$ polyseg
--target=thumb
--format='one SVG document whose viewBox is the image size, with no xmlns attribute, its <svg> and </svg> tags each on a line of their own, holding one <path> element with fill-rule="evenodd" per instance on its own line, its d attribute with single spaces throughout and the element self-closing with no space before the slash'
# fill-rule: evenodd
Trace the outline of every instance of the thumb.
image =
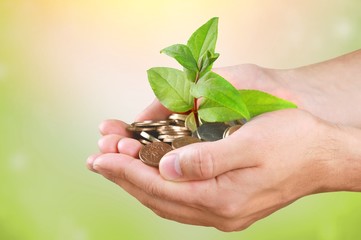
<svg viewBox="0 0 361 240">
<path fill-rule="evenodd" d="M 255 163 L 249 155 L 245 145 L 243 146 L 239 139 L 235 139 L 231 137 L 214 142 L 195 143 L 175 150 L 167 154 L 161 159 L 159 167 L 160 173 L 162 177 L 168 180 L 178 181 L 197 180 L 203 180 L 213 178 L 230 170 L 255 166 Z"/>
</svg>

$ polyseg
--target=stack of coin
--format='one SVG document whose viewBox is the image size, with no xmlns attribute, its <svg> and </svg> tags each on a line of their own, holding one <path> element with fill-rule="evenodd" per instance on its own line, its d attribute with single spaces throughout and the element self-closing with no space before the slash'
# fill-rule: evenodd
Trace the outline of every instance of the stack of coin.
<svg viewBox="0 0 361 240">
<path fill-rule="evenodd" d="M 173 149 L 179 148 L 187 145 L 204 141 L 216 141 L 229 136 L 241 127 L 245 123 L 241 121 L 235 121 L 224 123 L 210 123 L 202 122 L 202 124 L 192 132 L 186 124 L 187 114 L 178 114 L 174 113 L 169 116 L 167 120 L 149 120 L 141 122 L 134 122 L 126 129 L 132 132 L 134 138 L 139 140 L 144 145 L 139 154 L 141 161 L 148 165 L 156 167 L 158 166 L 160 160 L 165 154 Z"/>
<path fill-rule="evenodd" d="M 127 129 L 133 133 L 134 138 L 138 139 L 142 144 L 149 144 L 153 142 L 163 142 L 170 143 L 176 139 L 182 137 L 191 135 L 191 131 L 185 126 L 185 118 L 188 116 L 184 114 L 171 114 L 167 120 L 161 120 L 157 121 L 149 120 L 141 122 L 135 122 L 130 125 Z"/>
<path fill-rule="evenodd" d="M 191 132 L 187 127 L 183 126 L 179 126 L 169 125 L 167 126 L 163 126 L 158 128 L 159 135 L 158 138 L 165 142 L 171 143 L 172 142 L 177 138 L 191 135 Z"/>
</svg>

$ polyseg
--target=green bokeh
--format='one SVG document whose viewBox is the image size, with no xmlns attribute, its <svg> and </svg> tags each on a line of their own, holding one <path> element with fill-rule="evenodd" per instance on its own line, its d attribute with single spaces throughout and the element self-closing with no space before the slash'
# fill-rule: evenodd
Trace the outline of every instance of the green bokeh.
<svg viewBox="0 0 361 240">
<path fill-rule="evenodd" d="M 57 96 L 53 96 L 35 79 L 45 77 L 40 73 L 33 70 L 34 64 L 28 59 L 22 58 L 22 49 L 13 44 L 11 36 L 12 30 L 12 12 L 0 3 L 0 64 L 6 66 L 4 77 L 0 74 L 0 240 L 91 239 L 170 239 L 174 240 L 193 239 L 313 239 L 325 240 L 340 239 L 359 239 L 361 235 L 360 225 L 361 219 L 361 195 L 357 193 L 332 193 L 311 196 L 300 200 L 290 206 L 275 213 L 242 232 L 232 233 L 223 233 L 211 228 L 189 226 L 165 220 L 158 217 L 116 186 L 85 169 L 85 158 L 94 151 L 98 135 L 95 129 L 102 116 L 95 117 L 93 113 L 79 111 L 79 106 Z M 361 46 L 361 32 L 346 46 L 341 46 L 332 52 L 344 52 Z M 360 4 L 355 4 L 354 11 L 349 13 L 353 23 L 361 30 Z"/>
</svg>

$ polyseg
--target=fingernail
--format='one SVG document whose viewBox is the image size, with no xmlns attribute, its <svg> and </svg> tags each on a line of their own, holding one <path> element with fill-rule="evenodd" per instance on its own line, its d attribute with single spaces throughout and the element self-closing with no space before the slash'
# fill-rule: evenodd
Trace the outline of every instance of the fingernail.
<svg viewBox="0 0 361 240">
<path fill-rule="evenodd" d="M 174 180 L 182 176 L 182 174 L 180 166 L 178 154 L 170 154 L 163 157 L 160 162 L 160 166 L 159 166 L 161 174 L 165 179 L 170 180 Z"/>
</svg>

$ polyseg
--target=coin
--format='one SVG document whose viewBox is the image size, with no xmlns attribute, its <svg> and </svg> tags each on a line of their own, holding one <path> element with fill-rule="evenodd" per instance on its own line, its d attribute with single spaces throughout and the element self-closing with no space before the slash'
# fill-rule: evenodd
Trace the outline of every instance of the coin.
<svg viewBox="0 0 361 240">
<path fill-rule="evenodd" d="M 169 151 L 193 143 L 205 141 L 215 141 L 229 136 L 242 126 L 246 122 L 243 120 L 238 120 L 221 123 L 210 123 L 202 121 L 198 116 L 198 121 L 200 125 L 198 128 L 193 113 L 187 114 L 172 113 L 166 120 L 148 120 L 140 122 L 134 122 L 127 127 L 127 130 L 133 134 L 133 138 L 138 140 L 144 145 L 138 154 L 141 161 L 148 165 L 157 167 L 162 156 Z"/>
<path fill-rule="evenodd" d="M 153 127 L 164 126 L 169 124 L 169 121 L 165 120 L 154 121 L 152 120 L 145 120 L 147 121 L 139 122 L 135 122 L 131 125 L 134 125 L 136 127 Z"/>
<path fill-rule="evenodd" d="M 176 126 L 168 125 L 166 126 L 161 126 L 157 128 L 157 131 L 161 132 L 164 131 L 188 131 L 190 130 L 186 127 L 182 126 Z"/>
<path fill-rule="evenodd" d="M 243 126 L 241 125 L 236 125 L 229 127 L 224 131 L 223 138 L 225 138 L 229 136 L 239 129 L 239 128 Z"/>
<path fill-rule="evenodd" d="M 185 121 L 186 117 L 187 119 L 188 114 L 180 114 L 174 113 L 172 114 L 167 118 L 173 120 L 178 120 Z"/>
<path fill-rule="evenodd" d="M 173 140 L 172 144 L 172 148 L 175 149 L 191 144 L 199 142 L 201 142 L 202 141 L 198 138 L 190 136 L 186 136 L 178 138 L 177 138 Z"/>
<path fill-rule="evenodd" d="M 170 120 L 170 125 L 179 126 L 185 126 L 185 121 L 174 119 L 176 120 Z"/>
<path fill-rule="evenodd" d="M 144 144 L 142 145 L 147 145 L 153 143 L 149 141 L 144 139 L 139 139 L 140 143 Z"/>
<path fill-rule="evenodd" d="M 160 140 L 155 137 L 144 131 L 143 130 L 140 134 L 140 136 L 141 136 L 147 140 L 153 142 L 160 142 Z"/>
<path fill-rule="evenodd" d="M 196 132 L 198 137 L 199 138 L 205 141 L 215 141 L 219 140 L 223 138 L 224 131 L 230 126 L 224 123 L 220 123 L 216 122 L 218 123 L 205 123 L 203 124 L 199 127 L 198 128 Z"/>
<path fill-rule="evenodd" d="M 186 136 L 191 136 L 187 133 L 178 133 L 174 134 L 162 134 L 158 136 L 158 140 L 159 139 L 174 138 Z"/>
<path fill-rule="evenodd" d="M 172 148 L 169 144 L 161 142 L 153 142 L 151 143 L 143 146 L 140 151 L 139 153 L 139 157 L 142 162 L 150 166 L 158 167 L 161 159 L 165 154 L 172 150 Z"/>
<path fill-rule="evenodd" d="M 179 138 L 186 136 L 184 135 L 176 135 L 174 136 L 168 136 L 164 138 L 163 137 L 163 142 L 170 143 L 171 143 L 175 140 Z"/>
<path fill-rule="evenodd" d="M 144 126 L 145 127 L 134 126 L 133 124 L 131 125 L 126 128 L 128 131 L 135 132 L 150 131 L 154 131 L 158 128 L 156 126 L 152 127 L 153 126 L 148 127 Z"/>
</svg>

